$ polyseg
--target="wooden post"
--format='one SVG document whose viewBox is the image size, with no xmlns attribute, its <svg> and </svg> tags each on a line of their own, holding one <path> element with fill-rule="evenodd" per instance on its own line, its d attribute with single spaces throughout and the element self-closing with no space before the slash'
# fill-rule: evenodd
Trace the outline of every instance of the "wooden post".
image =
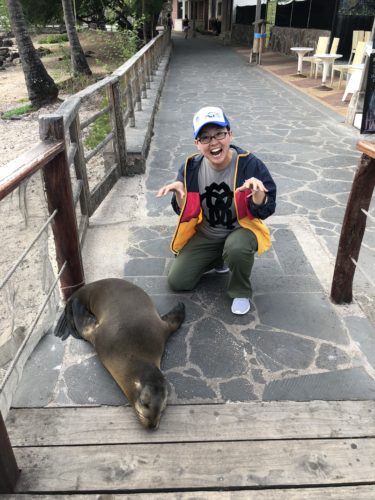
<svg viewBox="0 0 375 500">
<path fill-rule="evenodd" d="M 150 50 L 150 65 L 151 81 L 153 81 L 153 76 L 155 75 L 157 67 L 156 68 L 157 64 L 155 58 L 155 45 L 153 45 Z"/>
<path fill-rule="evenodd" d="M 126 99 L 127 107 L 129 114 L 129 123 L 130 127 L 135 127 L 135 120 L 134 103 L 131 74 L 130 70 L 126 73 L 125 77 L 126 87 Z"/>
<path fill-rule="evenodd" d="M 363 152 L 354 178 L 350 195 L 348 201 L 341 232 L 335 266 L 331 290 L 331 300 L 337 304 L 350 303 L 352 300 L 352 287 L 355 270 L 355 265 L 350 258 L 352 258 L 357 262 L 366 225 L 366 216 L 361 209 L 368 211 L 370 205 L 375 183 L 375 144 L 363 141 L 360 141 L 356 148 Z"/>
<path fill-rule="evenodd" d="M 141 89 L 139 73 L 138 66 L 139 62 L 138 61 L 134 64 L 133 68 L 134 82 L 135 86 L 136 102 L 136 108 L 137 112 L 142 110 L 141 95 Z"/>
<path fill-rule="evenodd" d="M 77 145 L 77 151 L 74 158 L 74 163 L 76 175 L 77 179 L 82 181 L 82 193 L 80 197 L 80 204 L 81 212 L 83 216 L 88 216 L 92 213 L 91 210 L 91 203 L 90 190 L 88 181 L 86 168 L 84 154 L 84 149 L 82 141 L 82 137 L 80 123 L 79 114 L 77 113 L 69 129 L 71 141 Z"/>
<path fill-rule="evenodd" d="M 127 174 L 127 154 L 125 130 L 123 118 L 123 106 L 119 78 L 116 82 L 110 85 L 108 90 L 112 111 L 111 113 L 115 139 L 116 142 L 115 149 L 117 157 L 117 162 L 123 176 Z"/>
<path fill-rule="evenodd" d="M 150 77 L 148 61 L 148 55 L 149 54 L 145 53 L 143 59 L 142 57 L 142 62 L 144 69 L 145 81 L 145 85 L 146 89 L 150 89 Z"/>
<path fill-rule="evenodd" d="M 141 76 L 141 90 L 142 90 L 141 94 L 141 98 L 143 99 L 147 99 L 147 86 L 146 81 L 147 79 L 145 62 L 144 61 L 144 57 L 143 57 L 139 59 L 140 72 L 139 73 Z"/>
<path fill-rule="evenodd" d="M 52 224 L 52 228 L 54 236 L 58 269 L 59 271 L 66 260 L 67 265 L 60 279 L 61 290 L 66 301 L 72 293 L 84 284 L 84 277 L 78 231 L 68 163 L 66 149 L 54 158 L 43 170 L 43 175 L 47 199 L 48 209 L 51 214 L 57 208 L 57 213 Z M 60 115 L 47 115 L 39 117 L 40 136 L 43 141 L 65 139 L 63 119 Z"/>
<path fill-rule="evenodd" d="M 17 464 L 9 438 L 6 427 L 0 411 L 0 494 L 9 493 L 13 493 L 15 489 L 16 483 L 20 473 Z"/>
</svg>

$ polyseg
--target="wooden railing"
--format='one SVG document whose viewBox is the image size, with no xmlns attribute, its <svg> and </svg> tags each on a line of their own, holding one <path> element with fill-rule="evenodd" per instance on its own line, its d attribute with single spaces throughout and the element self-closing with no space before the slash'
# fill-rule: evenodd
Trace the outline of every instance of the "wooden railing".
<svg viewBox="0 0 375 500">
<path fill-rule="evenodd" d="M 40 117 L 40 134 L 43 141 L 54 140 L 58 139 L 53 132 L 55 120 L 62 118 L 64 128 L 61 132 L 62 136 L 66 138 L 68 163 L 74 164 L 76 180 L 81 191 L 80 198 L 82 214 L 87 218 L 92 215 L 121 175 L 127 175 L 129 171 L 128 150 L 126 136 L 126 127 L 136 127 L 136 111 L 142 111 L 142 100 L 147 98 L 147 93 L 169 41 L 169 33 L 165 32 L 159 35 L 151 41 L 111 75 L 79 92 L 65 101 L 55 114 Z M 106 115 L 109 117 L 110 128 L 92 149 L 88 151 L 85 145 L 85 137 L 94 126 L 98 119 Z M 108 155 L 110 164 L 100 182 L 90 188 L 90 167 L 89 162 L 100 154 Z M 94 103 L 95 112 L 91 114 L 85 110 L 85 104 Z"/>
<path fill-rule="evenodd" d="M 0 280 L 0 291 L 24 260 L 46 227 L 51 226 L 54 236 L 57 276 L 40 310 L 26 333 L 18 350 L 0 383 L 0 397 L 17 364 L 17 376 L 19 381 L 26 358 L 24 350 L 48 301 L 59 280 L 62 295 L 65 300 L 78 288 L 84 284 L 84 274 L 81 256 L 81 245 L 90 217 L 121 175 L 128 175 L 128 151 L 125 130 L 137 126 L 137 111 L 142 111 L 142 105 L 170 41 L 170 34 L 166 32 L 157 36 L 110 76 L 67 99 L 54 114 L 40 116 L 39 122 L 41 142 L 21 156 L 0 169 L 0 203 L 36 173 L 41 171 L 48 208 L 49 217 L 29 246 Z M 0 410 L 0 494 L 13 491 L 18 474 L 17 468 Z M 106 113 L 109 117 L 109 128 L 90 151 L 85 145 L 86 132 Z M 108 152 L 110 159 L 109 166 L 97 183 L 90 182 L 90 161 L 97 156 Z M 84 104 L 94 98 L 94 113 L 84 112 Z M 80 224 L 76 214 L 79 201 L 80 207 Z M 104 105 L 100 110 L 96 109 L 102 101 Z M 17 385 L 13 379 L 11 385 Z"/>
<path fill-rule="evenodd" d="M 331 291 L 331 299 L 334 303 L 339 304 L 350 303 L 353 299 L 353 281 L 364 234 L 370 205 L 375 185 L 375 144 L 367 141 L 360 141 L 357 145 L 357 149 L 363 153 L 353 180 L 351 192 L 348 201 L 342 227 L 338 248 L 332 284 Z"/>
</svg>

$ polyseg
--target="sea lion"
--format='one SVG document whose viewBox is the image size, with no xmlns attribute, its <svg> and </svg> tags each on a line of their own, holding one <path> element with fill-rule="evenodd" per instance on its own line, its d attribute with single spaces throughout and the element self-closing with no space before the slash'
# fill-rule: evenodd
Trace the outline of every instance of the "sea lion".
<svg viewBox="0 0 375 500">
<path fill-rule="evenodd" d="M 180 327 L 185 317 L 185 306 L 181 301 L 168 313 L 160 317 L 150 297 L 139 287 L 123 279 L 110 278 L 96 281 L 82 287 L 70 296 L 54 334 L 64 340 L 70 335 L 89 341 L 94 347 L 100 360 L 116 381 L 133 407 L 142 425 L 149 429 L 156 429 L 159 425 L 160 419 L 167 402 L 167 382 L 160 369 L 160 363 L 168 337 Z"/>
</svg>

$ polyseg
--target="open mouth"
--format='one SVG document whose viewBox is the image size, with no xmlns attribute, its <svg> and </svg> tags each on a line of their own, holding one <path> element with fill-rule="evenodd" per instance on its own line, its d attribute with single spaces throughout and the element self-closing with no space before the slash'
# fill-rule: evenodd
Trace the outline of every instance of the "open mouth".
<svg viewBox="0 0 375 500">
<path fill-rule="evenodd" d="M 220 155 L 222 152 L 222 148 L 215 148 L 211 150 L 210 149 L 210 154 L 215 157 Z"/>
</svg>

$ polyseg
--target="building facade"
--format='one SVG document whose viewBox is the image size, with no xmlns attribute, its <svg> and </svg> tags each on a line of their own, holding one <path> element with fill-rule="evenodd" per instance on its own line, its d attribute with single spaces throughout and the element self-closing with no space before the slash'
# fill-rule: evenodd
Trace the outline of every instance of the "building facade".
<svg viewBox="0 0 375 500">
<path fill-rule="evenodd" d="M 231 28 L 233 5 L 234 0 L 172 0 L 172 16 L 174 23 L 174 29 L 177 31 L 182 31 L 182 19 L 187 15 L 190 20 L 195 22 L 196 29 L 203 32 L 211 32 L 217 34 L 228 32 Z"/>
</svg>

